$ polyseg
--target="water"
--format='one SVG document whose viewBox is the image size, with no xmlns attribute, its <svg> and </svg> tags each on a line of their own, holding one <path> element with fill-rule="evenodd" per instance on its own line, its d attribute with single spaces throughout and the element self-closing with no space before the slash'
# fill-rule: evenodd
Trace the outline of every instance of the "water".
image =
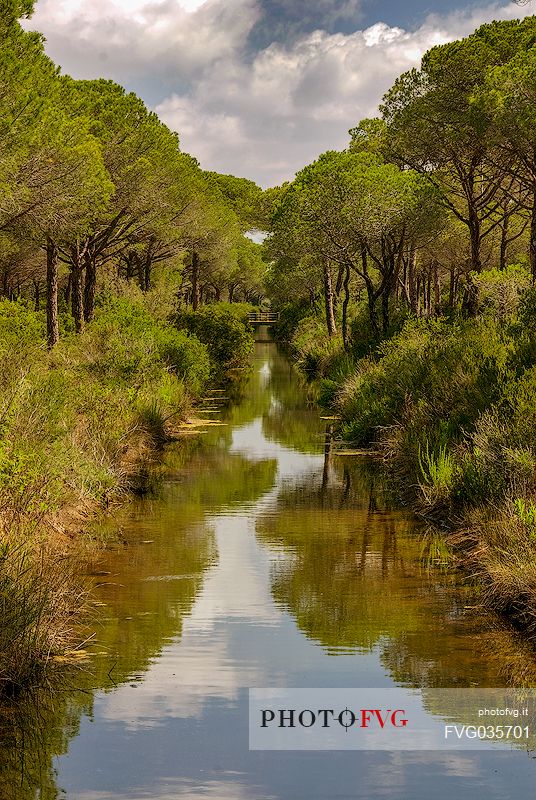
<svg viewBox="0 0 536 800">
<path fill-rule="evenodd" d="M 273 800 L 365 798 L 420 799 L 533 798 L 536 765 L 527 752 L 460 753 L 262 753 L 248 751 L 247 689 L 262 686 L 335 687 L 462 687 L 531 684 L 535 666 L 531 651 L 510 632 L 477 610 L 478 601 L 453 570 L 434 567 L 438 541 L 391 497 L 373 462 L 331 452 L 328 423 L 304 402 L 304 393 L 290 367 L 273 345 L 257 345 L 253 375 L 243 401 L 213 417 L 225 422 L 167 452 L 162 491 L 157 496 L 132 502 L 107 526 L 119 536 L 98 564 L 101 610 L 90 670 L 75 675 L 70 688 L 50 702 L 41 696 L 24 708 L 8 709 L 0 716 L 0 797 L 66 797 L 73 800 L 152 799 Z"/>
</svg>

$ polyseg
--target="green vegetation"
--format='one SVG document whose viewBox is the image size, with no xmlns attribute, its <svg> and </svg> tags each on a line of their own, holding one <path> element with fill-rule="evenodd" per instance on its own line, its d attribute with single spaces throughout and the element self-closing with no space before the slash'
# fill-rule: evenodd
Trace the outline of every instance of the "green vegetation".
<svg viewBox="0 0 536 800">
<path fill-rule="evenodd" d="M 41 36 L 25 32 L 17 20 L 32 13 L 33 2 L 10 0 L 0 8 L 0 460 L 0 592 L 4 624 L 0 640 L 0 692 L 14 692 L 43 678 L 45 668 L 76 647 L 76 610 L 84 605 L 84 593 L 73 578 L 72 538 L 93 510 L 107 506 L 126 490 L 143 491 L 147 466 L 210 383 L 234 384 L 246 373 L 253 342 L 246 315 L 267 296 L 281 315 L 277 331 L 309 378 L 318 379 L 320 401 L 341 416 L 340 434 L 350 442 L 380 449 L 423 513 L 457 524 L 456 542 L 472 574 L 482 577 L 485 598 L 536 632 L 536 314 L 536 17 L 485 25 L 464 40 L 432 48 L 419 68 L 401 76 L 384 98 L 380 118 L 358 123 L 344 152 L 327 152 L 299 172 L 293 182 L 262 192 L 252 181 L 202 170 L 195 158 L 181 151 L 178 138 L 134 95 L 108 80 L 78 81 L 62 75 L 44 52 Z M 280 443 L 299 436 L 305 449 L 314 447 L 306 415 L 289 426 L 275 403 L 262 425 Z M 255 471 L 236 461 L 236 468 L 253 491 L 274 475 L 270 461 Z M 298 603 L 297 583 L 283 575 L 275 593 L 290 606 Z M 305 630 L 330 645 L 336 640 L 332 631 L 317 632 L 307 612 L 297 614 Z M 353 636 L 351 608 L 344 623 L 346 644 L 371 645 Z M 268 227 L 266 243 L 258 246 L 246 234 Z M 441 557 L 438 541 L 430 545 L 430 560 Z"/>
<path fill-rule="evenodd" d="M 232 382 L 240 379 L 249 366 L 250 357 L 253 351 L 254 339 L 247 320 L 251 307 L 245 304 L 216 303 L 196 311 L 186 311 L 178 314 L 177 323 L 195 335 L 207 348 L 212 364 L 212 377 L 219 382 Z"/>
<path fill-rule="evenodd" d="M 350 133 L 351 139 L 346 151 L 325 153 L 298 173 L 294 181 L 267 193 L 272 230 L 264 246 L 270 268 L 266 283 L 273 302 L 283 307 L 277 333 L 308 377 L 316 379 L 320 402 L 340 415 L 340 435 L 356 445 L 378 448 L 421 512 L 449 522 L 468 570 L 482 580 L 485 598 L 536 633 L 536 540 L 534 518 L 536 503 L 536 330 L 534 313 L 536 270 L 535 16 L 523 20 L 486 24 L 464 40 L 432 48 L 422 59 L 421 69 L 403 74 L 384 98 L 381 118 L 361 121 Z"/>
<path fill-rule="evenodd" d="M 47 355 L 45 315 L 26 308 L 22 302 L 0 301 L 0 346 L 4 368 L 1 378 L 0 488 L 2 544 L 0 572 L 3 623 L 0 644 L 0 689 L 14 690 L 39 677 L 45 665 L 74 644 L 73 615 L 84 598 L 73 571 L 73 557 L 59 557 L 71 550 L 70 538 L 92 509 L 109 504 L 124 489 L 142 487 L 144 464 L 173 432 L 174 424 L 184 418 L 195 393 L 202 389 L 208 377 L 210 366 L 206 349 L 197 339 L 152 316 L 140 291 L 136 297 L 129 289 L 129 296 L 108 298 L 95 309 L 95 318 L 81 335 L 69 334 Z"/>
<path fill-rule="evenodd" d="M 262 191 L 251 181 L 204 172 L 195 159 L 180 150 L 179 139 L 134 95 L 108 80 L 78 81 L 62 75 L 44 52 L 42 36 L 24 31 L 18 20 L 31 15 L 34 3 L 11 0 L 0 8 L 0 359 L 0 593 L 2 620 L 0 643 L 0 691 L 15 691 L 41 680 L 47 667 L 76 645 L 76 609 L 84 605 L 84 595 L 74 574 L 73 537 L 94 510 L 108 505 L 127 489 L 143 490 L 147 463 L 170 437 L 211 380 L 225 381 L 244 371 L 252 343 L 243 305 L 204 311 L 204 302 L 222 299 L 247 302 L 261 299 L 264 268 L 260 247 L 244 235 L 260 220 Z"/>
</svg>

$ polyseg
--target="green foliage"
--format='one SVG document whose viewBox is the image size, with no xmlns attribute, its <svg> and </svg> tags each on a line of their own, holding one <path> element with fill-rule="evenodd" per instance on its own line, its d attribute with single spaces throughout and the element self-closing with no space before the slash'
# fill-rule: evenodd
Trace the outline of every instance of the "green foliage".
<svg viewBox="0 0 536 800">
<path fill-rule="evenodd" d="M 522 305 L 523 312 L 527 312 L 527 301 L 530 296 L 530 273 L 524 265 L 518 264 L 508 265 L 506 270 L 493 269 L 485 270 L 474 278 L 478 288 L 480 311 L 481 315 L 492 316 L 497 321 L 504 323 L 513 322 L 518 314 Z"/>
<path fill-rule="evenodd" d="M 287 346 L 291 344 L 295 333 L 300 323 L 305 317 L 309 316 L 313 313 L 310 304 L 297 302 L 288 302 L 278 307 L 279 315 L 279 319 L 277 323 L 273 328 L 273 334 L 277 341 Z"/>
<path fill-rule="evenodd" d="M 246 231 L 262 227 L 263 223 L 262 212 L 262 190 L 252 181 L 231 175 L 225 175 L 213 172 L 207 172 L 206 176 L 210 184 L 214 185 L 225 197 L 239 218 L 242 230 Z"/>
<path fill-rule="evenodd" d="M 23 302 L 13 302 L 0 298 L 0 347 L 5 358 L 15 350 L 19 349 L 23 350 L 29 347 L 45 347 L 45 322 L 42 315 L 29 310 Z"/>
<path fill-rule="evenodd" d="M 528 532 L 532 539 L 536 539 L 536 506 L 533 501 L 526 501 L 520 498 L 516 498 L 513 502 L 513 506 L 515 513 Z"/>
<path fill-rule="evenodd" d="M 536 287 L 532 286 L 526 288 L 521 292 L 518 317 L 522 327 L 529 330 L 532 333 L 536 332 Z"/>
<path fill-rule="evenodd" d="M 501 383 L 508 371 L 508 361 L 512 347 L 502 339 L 500 332 L 489 325 L 469 324 L 462 326 L 451 326 L 443 322 L 409 321 L 399 335 L 380 346 L 377 360 L 365 359 L 358 364 L 356 375 L 342 388 L 339 399 L 347 437 L 367 444 L 377 437 L 378 429 L 404 424 L 403 435 L 408 444 L 414 436 L 416 443 L 420 441 L 420 432 L 428 431 L 434 441 L 439 441 L 445 428 L 449 436 L 460 436 L 462 430 L 470 430 L 480 413 L 499 396 Z"/>
<path fill-rule="evenodd" d="M 454 484 L 456 469 L 455 461 L 453 455 L 447 451 L 447 444 L 442 444 L 434 454 L 431 450 L 427 440 L 423 449 L 421 446 L 418 453 L 418 463 L 421 477 L 420 486 L 428 504 L 432 505 L 449 497 L 451 491 Z"/>
<path fill-rule="evenodd" d="M 211 362 L 213 376 L 217 381 L 239 380 L 248 368 L 254 344 L 253 334 L 247 322 L 247 316 L 251 308 L 250 305 L 219 303 L 204 307 L 195 312 L 186 311 L 179 314 L 176 320 L 177 325 L 185 328 L 192 333 L 207 347 Z"/>
<path fill-rule="evenodd" d="M 135 377 L 139 372 L 142 376 L 151 371 L 152 365 L 162 363 L 178 376 L 184 380 L 194 394 L 199 394 L 208 378 L 210 369 L 207 348 L 195 337 L 169 324 L 161 323 L 152 316 L 141 301 L 133 302 L 125 298 L 107 297 L 97 309 L 94 323 L 87 335 L 88 347 L 97 347 L 93 364 L 106 381 L 123 380 L 135 385 Z"/>
</svg>

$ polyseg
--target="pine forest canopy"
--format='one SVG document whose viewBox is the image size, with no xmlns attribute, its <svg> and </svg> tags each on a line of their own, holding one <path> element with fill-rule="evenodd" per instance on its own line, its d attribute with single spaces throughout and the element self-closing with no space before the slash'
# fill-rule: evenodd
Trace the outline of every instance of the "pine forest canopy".
<svg viewBox="0 0 536 800">
<path fill-rule="evenodd" d="M 178 137 L 136 96 L 110 80 L 76 80 L 62 75 L 44 52 L 42 36 L 24 31 L 17 20 L 32 13 L 33 3 L 4 0 L 0 8 L 0 293 L 11 298 L 33 294 L 37 308 L 45 288 L 49 346 L 59 338 L 58 307 L 70 307 L 76 331 L 92 320 L 100 282 L 110 275 L 138 283 L 144 292 L 150 289 L 156 269 L 178 276 L 178 300 L 195 308 L 209 299 L 261 301 L 266 291 L 274 303 L 323 301 L 328 334 L 335 335 L 339 324 L 345 346 L 349 345 L 354 304 L 362 302 L 373 338 L 387 334 L 399 313 L 430 316 L 460 311 L 471 317 L 477 312 L 481 271 L 494 266 L 504 273 L 509 263 L 527 264 L 534 283 L 536 271 L 536 17 L 484 25 L 465 39 L 432 48 L 422 59 L 421 68 L 402 74 L 384 98 L 380 117 L 357 123 L 346 151 L 325 153 L 285 185 L 264 191 L 247 179 L 203 171 L 195 158 L 181 151 Z M 244 235 L 255 229 L 270 231 L 262 247 Z"/>
<path fill-rule="evenodd" d="M 0 8 L 0 128 L 0 293 L 13 299 L 33 288 L 38 307 L 42 285 L 46 285 L 48 337 L 51 348 L 59 338 L 58 300 L 67 300 L 78 332 L 93 318 L 99 271 L 112 267 L 121 277 L 137 280 L 144 291 L 150 288 L 153 268 L 160 263 L 182 272 L 181 296 L 196 308 L 204 298 L 219 298 L 225 290 L 232 298 L 248 300 L 261 297 L 263 270 L 261 248 L 243 235 L 259 219 L 261 190 L 250 181 L 203 172 L 196 159 L 180 151 L 179 140 L 138 97 L 109 80 L 76 81 L 62 74 L 44 53 L 42 36 L 24 31 L 17 20 L 32 13 L 32 2 L 3 1 Z"/>
<path fill-rule="evenodd" d="M 396 314 L 432 315 L 453 314 L 457 308 L 470 317 L 477 314 L 482 271 L 496 268 L 504 273 L 509 264 L 525 264 L 532 283 L 536 278 L 536 16 L 523 19 L 485 24 L 465 39 L 432 48 L 422 59 L 421 68 L 402 74 L 384 97 L 379 118 L 365 119 L 350 131 L 351 140 L 347 151 L 326 153 L 299 173 L 293 182 L 265 193 L 271 219 L 271 234 L 264 246 L 272 267 L 268 276 L 269 294 L 279 303 L 291 295 L 305 303 L 323 296 L 328 335 L 336 334 L 336 310 L 341 297 L 341 331 L 346 346 L 349 341 L 349 307 L 363 296 L 372 337 L 388 334 Z"/>
</svg>

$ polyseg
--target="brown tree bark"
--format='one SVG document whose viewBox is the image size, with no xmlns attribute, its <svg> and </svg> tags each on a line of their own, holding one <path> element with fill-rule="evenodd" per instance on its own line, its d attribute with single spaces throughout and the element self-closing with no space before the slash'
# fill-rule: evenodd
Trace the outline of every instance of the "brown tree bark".
<svg viewBox="0 0 536 800">
<path fill-rule="evenodd" d="M 199 273 L 199 257 L 197 252 L 193 250 L 192 255 L 192 307 L 195 312 L 200 304 L 200 296 Z"/>
<path fill-rule="evenodd" d="M 361 271 L 360 275 L 364 279 L 367 296 L 369 319 L 373 335 L 375 338 L 379 338 L 379 326 L 378 315 L 376 307 L 376 303 L 377 297 L 374 290 L 374 286 L 368 271 L 368 256 L 366 246 L 364 243 L 361 249 Z"/>
<path fill-rule="evenodd" d="M 148 254 L 145 260 L 144 267 L 144 291 L 147 292 L 151 289 L 152 264 L 152 256 Z"/>
<path fill-rule="evenodd" d="M 96 266 L 94 258 L 88 253 L 85 258 L 84 300 L 83 304 L 84 312 L 84 319 L 87 324 L 92 321 L 94 317 L 96 289 L 96 279 L 97 275 Z"/>
<path fill-rule="evenodd" d="M 530 232 L 529 255 L 531 270 L 532 282 L 536 284 L 536 186 L 534 192 L 531 217 Z"/>
<path fill-rule="evenodd" d="M 328 335 L 331 337 L 337 333 L 334 312 L 334 299 L 331 273 L 328 260 L 324 258 L 323 265 L 324 295 L 325 303 L 326 327 L 327 327 Z"/>
<path fill-rule="evenodd" d="M 462 308 L 467 317 L 472 318 L 476 317 L 478 312 L 478 287 L 474 282 L 470 274 L 468 273 Z"/>
<path fill-rule="evenodd" d="M 151 240 L 148 245 L 143 263 L 142 290 L 147 293 L 151 287 L 151 280 L 153 260 L 154 240 Z"/>
<path fill-rule="evenodd" d="M 74 248 L 72 253 L 70 266 L 71 270 L 71 303 L 72 315 L 74 319 L 76 332 L 81 333 L 84 329 L 84 302 L 83 279 L 83 265 L 78 248 Z"/>
<path fill-rule="evenodd" d="M 471 270 L 480 274 L 482 267 L 480 249 L 481 240 L 480 239 L 480 220 L 476 211 L 470 208 L 469 215 L 469 227 L 471 250 Z"/>
<path fill-rule="evenodd" d="M 48 348 L 51 349 L 58 343 L 59 339 L 58 308 L 58 254 L 57 249 L 52 241 L 48 238 L 46 251 L 47 259 L 47 276 L 46 299 L 47 323 L 47 336 Z"/>
<path fill-rule="evenodd" d="M 350 343 L 348 329 L 348 310 L 350 298 L 349 286 L 350 278 L 350 268 L 348 264 L 345 269 L 344 282 L 343 281 L 344 296 L 342 308 L 342 332 L 344 349 L 348 351 L 350 346 Z"/>
<path fill-rule="evenodd" d="M 418 295 L 416 283 L 416 252 L 414 248 L 412 248 L 409 255 L 407 271 L 407 280 L 409 301 L 411 312 L 418 316 Z"/>
</svg>

